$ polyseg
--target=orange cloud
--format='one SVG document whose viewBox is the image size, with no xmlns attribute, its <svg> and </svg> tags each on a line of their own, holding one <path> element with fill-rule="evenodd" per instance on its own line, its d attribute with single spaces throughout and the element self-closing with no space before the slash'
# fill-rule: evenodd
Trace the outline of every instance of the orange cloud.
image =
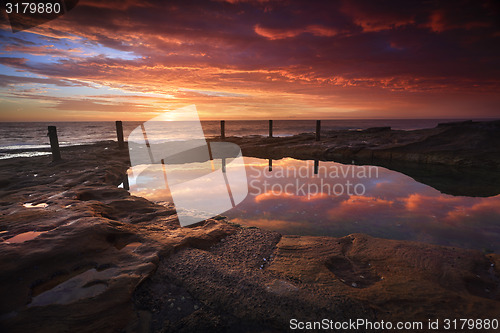
<svg viewBox="0 0 500 333">
<path fill-rule="evenodd" d="M 271 40 L 275 40 L 295 37 L 304 33 L 310 33 L 315 36 L 327 37 L 331 37 L 336 35 L 339 33 L 334 29 L 319 25 L 311 25 L 303 28 L 291 29 L 265 28 L 258 24 L 254 26 L 254 31 L 259 35 L 267 38 Z"/>
<path fill-rule="evenodd" d="M 432 211 L 439 207 L 441 211 L 448 211 L 449 207 L 453 205 L 460 204 L 465 200 L 461 197 L 443 196 L 426 196 L 419 194 L 412 194 L 406 198 L 402 199 L 405 204 L 406 208 L 411 211 L 416 211 L 425 212 Z"/>
<path fill-rule="evenodd" d="M 289 193 L 282 191 L 277 191 L 269 190 L 269 191 L 257 195 L 254 199 L 255 203 L 259 203 L 267 201 L 277 200 L 278 201 L 283 200 L 299 202 L 307 203 L 308 202 L 327 199 L 331 198 L 330 194 L 321 192 L 317 193 L 311 193 L 304 195 L 298 195 L 294 193 Z"/>
<path fill-rule="evenodd" d="M 458 206 L 453 210 L 448 212 L 446 219 L 447 222 L 455 224 L 464 219 L 472 217 L 473 220 L 477 220 L 482 219 L 486 216 L 495 217 L 500 217 L 500 195 L 492 198 L 478 198 L 478 202 L 470 206 L 462 205 L 463 206 Z"/>
<path fill-rule="evenodd" d="M 393 205 L 393 201 L 389 200 L 386 200 L 374 197 L 362 196 L 358 196 L 352 195 L 346 200 L 341 202 L 340 207 L 344 208 L 353 209 L 363 208 L 364 209 L 367 207 L 382 207 L 389 208 Z"/>
<path fill-rule="evenodd" d="M 120 101 L 94 97 L 99 90 L 114 90 L 118 95 L 161 94 L 169 96 L 161 101 L 153 96 L 136 101 L 137 121 L 152 113 L 196 103 L 203 119 L 247 119 L 362 118 L 461 118 L 498 117 L 500 83 L 496 56 L 498 47 L 494 10 L 491 5 L 469 2 L 462 6 L 391 2 L 380 4 L 371 2 L 229 1 L 164 4 L 147 1 L 92 1 L 79 2 L 78 8 L 57 19 L 15 36 L 1 24 L 2 45 L 0 61 L 9 71 L 0 83 L 2 119 L 43 120 L 68 120 L 68 114 L 101 120 L 114 120 L 117 108 L 105 105 L 120 105 Z M 81 93 L 75 87 L 96 88 L 96 94 L 83 88 Z M 126 109 L 133 112 L 133 101 L 129 99 Z M 19 103 L 25 103 L 21 108 L 31 110 L 18 112 Z M 86 102 L 74 103 L 77 98 Z M 26 77 L 34 78 L 28 84 Z"/>
<path fill-rule="evenodd" d="M 255 219 L 249 218 L 232 218 L 230 222 L 237 223 L 243 225 L 249 225 L 258 227 L 263 229 L 280 230 L 288 230 L 291 228 L 300 228 L 308 224 L 306 223 L 308 222 L 287 221 L 288 220 L 273 219 L 259 218 Z"/>
<path fill-rule="evenodd" d="M 389 21 L 381 20 L 383 21 L 358 18 L 353 21 L 362 28 L 364 32 L 379 32 L 385 30 L 394 29 L 410 25 L 414 23 L 414 19 L 404 20 L 399 20 Z"/>
<path fill-rule="evenodd" d="M 256 203 L 260 203 L 266 201 L 272 200 L 289 199 L 293 199 L 296 197 L 291 193 L 279 192 L 267 191 L 269 192 L 262 193 L 256 196 L 255 196 L 254 200 Z"/>
</svg>

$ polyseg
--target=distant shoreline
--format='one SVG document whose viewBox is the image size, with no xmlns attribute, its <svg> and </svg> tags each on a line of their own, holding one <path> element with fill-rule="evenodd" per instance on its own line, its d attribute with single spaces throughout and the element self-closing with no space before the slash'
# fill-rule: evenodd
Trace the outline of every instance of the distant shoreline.
<svg viewBox="0 0 500 333">
<path fill-rule="evenodd" d="M 49 140 L 46 135 L 46 125 L 58 125 L 60 147 L 84 145 L 106 141 L 117 141 L 113 122 L 85 122 L 77 123 L 73 122 L 59 123 L 43 122 L 41 123 L 7 123 L 13 128 L 0 128 L 0 159 L 7 159 L 21 155 L 30 156 L 30 152 L 36 155 L 46 155 L 50 150 Z M 435 127 L 429 127 L 415 126 L 415 129 L 411 128 L 398 129 L 398 127 L 390 126 L 390 122 L 399 120 L 385 119 L 381 120 L 354 120 L 356 124 L 345 124 L 348 128 L 343 128 L 343 120 L 333 121 L 325 120 L 322 124 L 322 131 L 326 140 L 331 132 L 339 133 L 362 132 L 371 127 L 391 127 L 392 130 L 408 132 L 422 130 L 430 130 L 447 124 L 477 122 L 472 120 L 442 119 L 436 119 L 432 120 L 426 119 L 415 121 L 432 121 Z M 234 137 L 236 133 L 238 139 L 227 139 L 244 141 L 246 137 L 252 138 L 259 137 L 265 141 L 267 134 L 267 121 L 253 120 L 242 122 L 229 120 L 226 125 L 226 137 Z M 279 120 L 274 123 L 273 137 L 278 138 L 291 138 L 309 133 L 314 133 L 315 121 L 309 120 L 305 124 L 297 120 Z M 210 140 L 216 140 L 220 135 L 220 126 L 219 121 L 202 121 L 206 137 Z M 125 141 L 130 130 L 141 124 L 137 122 L 125 122 Z M 491 120 L 489 121 L 479 121 L 476 123 L 493 123 L 499 120 Z M 74 124 L 87 124 L 87 126 L 74 128 Z M 401 120 L 409 124 L 414 120 Z M 30 128 L 24 128 L 25 124 L 29 124 Z M 175 141 L 175 136 L 169 139 Z M 282 144 L 289 144 L 284 140 Z M 320 158 L 332 158 L 324 156 Z M 252 126 L 245 126 L 245 123 Z"/>
<path fill-rule="evenodd" d="M 318 117 L 320 118 L 272 118 L 274 121 L 315 121 L 319 119 L 326 121 L 415 121 L 413 120 L 422 121 L 426 121 L 424 120 L 433 121 L 451 122 L 464 121 L 493 121 L 500 120 L 499 117 L 459 118 L 324 118 Z M 40 120 L 38 121 L 0 121 L 0 124 L 25 123 L 49 124 L 60 123 L 114 123 L 115 120 L 56 120 L 53 121 L 49 120 Z M 224 119 L 229 122 L 260 122 L 267 121 L 270 119 L 264 118 L 260 119 Z M 218 122 L 223 119 L 202 119 L 201 122 Z M 122 122 L 128 122 L 141 123 L 146 121 L 149 119 L 144 119 L 142 120 L 126 120 Z"/>
</svg>

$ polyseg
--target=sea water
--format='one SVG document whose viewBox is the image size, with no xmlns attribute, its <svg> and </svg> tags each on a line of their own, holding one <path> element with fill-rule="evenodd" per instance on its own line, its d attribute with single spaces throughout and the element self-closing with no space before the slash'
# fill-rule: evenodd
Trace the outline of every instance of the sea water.
<svg viewBox="0 0 500 333">
<path fill-rule="evenodd" d="M 60 146 L 68 146 L 84 144 L 107 140 L 116 140 L 115 122 L 11 122 L 9 123 L 0 123 L 0 159 L 16 157 L 25 157 L 49 154 L 49 139 L 47 135 L 47 126 L 56 126 L 59 140 Z M 435 127 L 438 123 L 464 120 L 460 119 L 447 120 L 439 119 L 342 119 L 340 120 L 321 120 L 322 131 L 335 130 L 360 130 L 372 127 L 389 126 L 394 129 L 410 130 Z M 268 120 L 227 120 L 225 126 L 226 136 L 268 135 Z M 289 136 L 302 133 L 310 133 L 315 131 L 316 120 L 274 120 L 273 125 L 273 136 Z M 220 135 L 220 121 L 202 121 L 202 126 L 206 137 L 212 137 Z M 123 122 L 125 140 L 134 128 L 140 126 L 142 122 Z M 181 133 L 168 133 L 168 139 L 174 141 Z"/>
</svg>

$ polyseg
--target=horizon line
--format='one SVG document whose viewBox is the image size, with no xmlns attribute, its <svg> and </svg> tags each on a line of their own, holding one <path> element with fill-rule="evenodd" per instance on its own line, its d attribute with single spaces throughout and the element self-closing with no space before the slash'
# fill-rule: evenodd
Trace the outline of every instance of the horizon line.
<svg viewBox="0 0 500 333">
<path fill-rule="evenodd" d="M 459 118 L 442 118 L 438 117 L 436 118 L 305 118 L 287 119 L 275 118 L 271 119 L 267 118 L 263 119 L 200 119 L 201 122 L 208 121 L 267 121 L 271 120 L 276 121 L 312 121 L 323 120 L 327 121 L 336 120 L 458 120 L 467 121 L 496 120 L 500 120 L 500 117 L 491 117 Z M 10 120 L 0 120 L 0 123 L 49 123 L 53 122 L 64 123 L 74 123 L 97 122 L 113 122 L 117 121 L 128 122 L 145 122 L 150 120 L 122 120 L 116 119 L 118 120 L 42 120 L 26 121 L 18 120 L 20 121 Z"/>
</svg>

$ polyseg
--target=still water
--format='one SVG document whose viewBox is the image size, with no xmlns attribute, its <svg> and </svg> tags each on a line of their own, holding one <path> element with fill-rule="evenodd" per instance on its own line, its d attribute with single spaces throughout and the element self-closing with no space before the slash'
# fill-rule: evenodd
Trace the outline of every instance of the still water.
<svg viewBox="0 0 500 333">
<path fill-rule="evenodd" d="M 288 234 L 342 237 L 352 233 L 363 233 L 380 238 L 421 241 L 428 243 L 476 249 L 488 252 L 498 252 L 500 248 L 500 195 L 485 197 L 456 196 L 442 193 L 429 185 L 423 184 L 404 174 L 378 166 L 360 166 L 328 162 L 303 161 L 290 158 L 271 161 L 264 159 L 244 157 L 248 183 L 248 195 L 242 202 L 223 214 L 233 222 L 247 226 L 253 226 Z M 157 202 L 172 202 L 168 188 L 151 190 L 151 186 L 135 184 L 131 177 L 130 190 L 132 194 L 142 196 Z M 162 174 L 151 173 L 145 178 L 151 183 L 166 183 Z M 205 189 L 201 195 L 210 197 L 210 193 Z"/>
</svg>

